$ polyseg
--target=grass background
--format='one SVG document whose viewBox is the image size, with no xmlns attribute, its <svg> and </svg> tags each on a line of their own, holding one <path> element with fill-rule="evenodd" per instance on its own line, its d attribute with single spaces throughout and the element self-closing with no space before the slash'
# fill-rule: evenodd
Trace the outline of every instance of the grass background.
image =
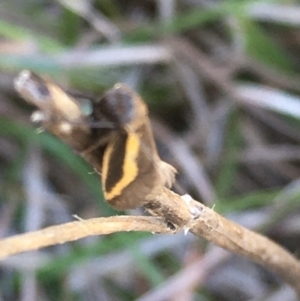
<svg viewBox="0 0 300 301">
<path fill-rule="evenodd" d="M 40 133 L 30 122 L 31 107 L 18 97 L 13 87 L 13 79 L 22 69 L 29 69 L 49 77 L 65 88 L 97 97 L 116 82 L 125 82 L 138 91 L 149 105 L 156 139 L 161 157 L 179 169 L 175 191 L 189 194 L 228 217 L 269 236 L 296 254 L 300 251 L 299 148 L 300 88 L 299 80 L 300 20 L 300 4 L 296 1 L 189 0 L 125 1 L 5 0 L 0 3 L 0 232 L 3 237 L 73 220 L 75 214 L 83 218 L 119 214 L 104 202 L 99 178 L 87 164 L 66 146 L 46 132 Z M 141 233 L 119 233 L 105 237 L 93 237 L 79 241 L 12 257 L 0 263 L 0 300 L 265 300 L 294 300 L 291 291 L 273 274 L 254 264 L 226 253 L 190 235 L 164 236 Z M 142 214 L 141 209 L 127 214 Z"/>
</svg>

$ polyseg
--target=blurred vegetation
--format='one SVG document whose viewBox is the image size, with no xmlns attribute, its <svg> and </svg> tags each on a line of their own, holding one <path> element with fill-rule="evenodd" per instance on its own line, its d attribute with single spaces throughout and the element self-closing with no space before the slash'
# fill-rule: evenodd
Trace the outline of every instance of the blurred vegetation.
<svg viewBox="0 0 300 301">
<path fill-rule="evenodd" d="M 125 82 L 137 90 L 149 105 L 155 135 L 162 158 L 178 168 L 178 180 L 174 189 L 192 196 L 250 228 L 259 229 L 295 253 L 300 251 L 300 206 L 298 177 L 300 173 L 300 87 L 299 83 L 300 59 L 300 4 L 296 1 L 188 0 L 127 1 L 41 0 L 5 0 L 0 3 L 0 230 L 3 237 L 73 220 L 73 215 L 85 218 L 118 214 L 104 202 L 99 177 L 85 162 L 65 145 L 47 133 L 39 131 L 29 120 L 33 109 L 17 96 L 13 86 L 13 79 L 22 69 L 29 69 L 49 77 L 69 91 L 85 93 L 97 97 L 116 82 Z M 249 300 L 255 297 L 267 301 L 267 295 L 276 293 L 283 285 L 273 274 L 251 263 L 232 257 L 205 266 L 207 270 L 196 279 L 185 276 L 175 294 L 167 285 L 188 268 L 201 261 L 207 261 L 213 249 L 206 242 L 184 235 L 162 237 L 143 233 L 120 233 L 104 237 L 95 237 L 10 258 L 2 262 L 0 268 L 0 300 L 136 300 Z M 165 287 L 168 294 L 163 298 L 155 297 L 155 291 Z M 292 300 L 288 291 L 283 300 Z M 144 213 L 137 209 L 134 214 Z"/>
</svg>

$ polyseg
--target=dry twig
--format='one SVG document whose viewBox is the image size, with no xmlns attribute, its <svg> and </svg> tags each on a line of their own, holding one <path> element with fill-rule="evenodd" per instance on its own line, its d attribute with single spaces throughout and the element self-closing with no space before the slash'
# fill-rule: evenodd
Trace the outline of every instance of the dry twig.
<svg viewBox="0 0 300 301">
<path fill-rule="evenodd" d="M 153 217 L 131 216 L 113 216 L 115 217 L 103 218 L 97 218 L 93 219 L 76 221 L 60 225 L 48 227 L 42 230 L 18 235 L 1 240 L 0 245 L 0 258 L 4 258 L 7 256 L 20 253 L 26 251 L 33 250 L 52 245 L 64 243 L 68 241 L 74 241 L 88 236 L 97 235 L 102 235 L 124 231 L 143 231 L 159 233 L 173 233 L 166 225 L 162 219 Z"/>
</svg>

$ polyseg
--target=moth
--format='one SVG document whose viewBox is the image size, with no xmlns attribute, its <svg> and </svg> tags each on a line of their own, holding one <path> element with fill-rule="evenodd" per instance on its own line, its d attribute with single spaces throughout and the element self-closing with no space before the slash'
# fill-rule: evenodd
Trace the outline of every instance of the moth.
<svg viewBox="0 0 300 301">
<path fill-rule="evenodd" d="M 101 175 L 102 185 L 105 199 L 113 207 L 120 210 L 132 209 L 143 205 L 146 197 L 156 189 L 172 185 L 175 177 L 176 168 L 161 160 L 158 154 L 152 132 L 146 104 L 138 94 L 124 84 L 117 84 L 98 99 L 92 101 L 92 112 L 88 117 L 80 113 L 78 103 L 75 98 L 51 81 L 29 71 L 22 71 L 15 81 L 15 86 L 20 95 L 28 101 L 38 106 L 44 117 L 43 122 L 48 129 L 75 148 L 81 155 L 91 163 L 97 161 L 97 170 Z M 74 143 L 79 127 L 80 135 L 85 137 L 83 146 L 79 142 Z M 85 122 L 85 128 L 77 125 L 81 122 Z M 68 111 L 64 110 L 68 103 Z M 89 130 L 82 132 L 82 128 Z M 73 139 L 70 135 L 74 135 Z"/>
<path fill-rule="evenodd" d="M 148 195 L 156 188 L 167 186 L 170 187 L 174 181 L 176 170 L 174 167 L 161 160 L 157 151 L 148 115 L 148 109 L 145 103 L 140 96 L 127 86 L 123 84 L 117 84 L 100 99 L 93 104 L 93 119 L 113 123 L 113 128 L 98 138 L 106 141 L 103 148 L 103 153 L 101 173 L 103 190 L 106 201 L 114 207 L 122 210 L 135 208 L 142 205 L 145 198 Z"/>
</svg>

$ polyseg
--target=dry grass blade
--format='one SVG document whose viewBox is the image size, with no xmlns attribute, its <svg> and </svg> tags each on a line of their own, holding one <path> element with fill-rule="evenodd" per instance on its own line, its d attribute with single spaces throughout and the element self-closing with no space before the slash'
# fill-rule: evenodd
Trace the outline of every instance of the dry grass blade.
<svg viewBox="0 0 300 301">
<path fill-rule="evenodd" d="M 119 42 L 121 34 L 119 29 L 109 19 L 99 12 L 95 12 L 91 6 L 88 1 L 76 0 L 71 1 L 63 0 L 56 0 L 64 6 L 73 11 L 80 16 L 87 20 L 94 28 L 111 42 Z"/>
<path fill-rule="evenodd" d="M 136 64 L 141 64 L 164 63 L 169 61 L 171 57 L 170 52 L 168 48 L 160 45 L 151 44 L 151 45 L 143 44 L 145 45 L 129 46 L 116 46 L 104 47 L 92 50 L 85 50 L 70 52 L 65 53 L 67 54 L 60 54 L 52 58 L 63 66 L 68 68 L 82 66 L 80 67 L 111 66 L 129 65 Z"/>
<path fill-rule="evenodd" d="M 256 106 L 262 107 L 266 109 L 285 114 L 290 115 L 297 118 L 300 118 L 300 99 L 297 97 L 283 92 L 279 90 L 270 88 L 263 86 L 252 84 L 241 84 L 236 86 L 235 95 L 239 102 L 243 104 L 250 104 Z"/>
<path fill-rule="evenodd" d="M 300 9 L 300 5 L 288 5 L 272 3 L 256 2 L 258 3 L 251 3 L 248 7 L 247 11 L 250 16 L 257 19 L 271 22 L 289 24 L 295 26 L 299 26 L 300 22 L 299 17 Z"/>
<path fill-rule="evenodd" d="M 228 253 L 221 249 L 217 247 L 213 248 L 203 257 L 190 266 L 184 269 L 157 288 L 147 293 L 135 301 L 162 301 L 167 299 L 170 295 L 175 297 L 183 291 L 191 289 L 191 286 L 197 286 L 202 285 L 205 280 L 210 272 L 225 260 L 229 257 L 229 253 Z"/>
</svg>

